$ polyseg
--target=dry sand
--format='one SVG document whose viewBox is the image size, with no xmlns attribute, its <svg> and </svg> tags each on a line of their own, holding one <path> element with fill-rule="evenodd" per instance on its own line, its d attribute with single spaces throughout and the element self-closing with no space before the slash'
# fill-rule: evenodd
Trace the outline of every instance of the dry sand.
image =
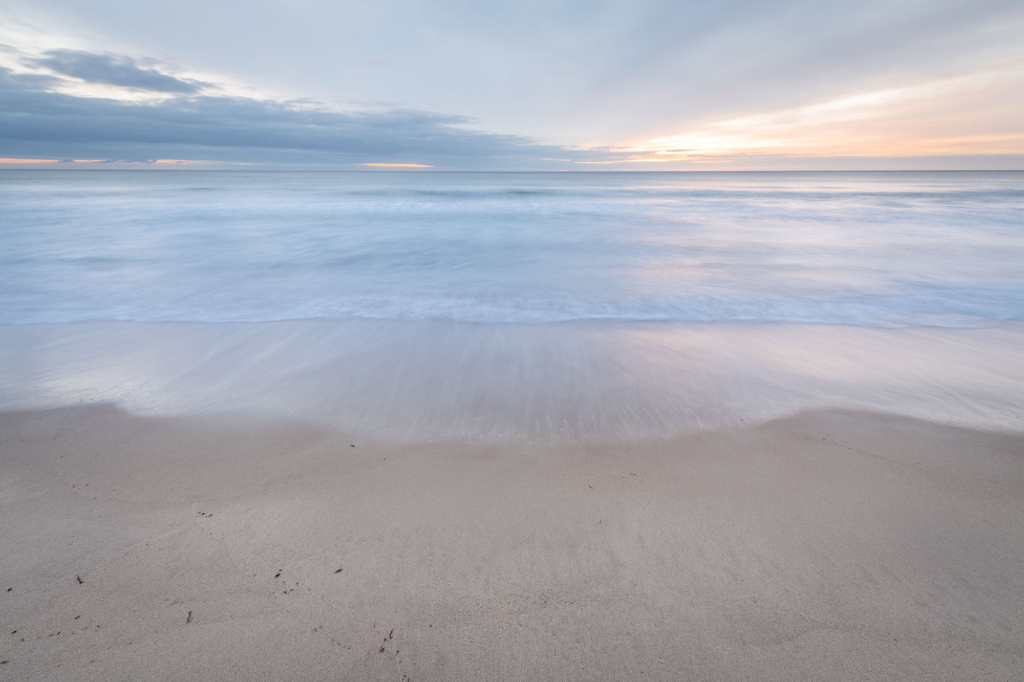
<svg viewBox="0 0 1024 682">
<path fill-rule="evenodd" d="M 0 415 L 0 507 L 3 515 L 0 569 L 0 679 L 136 680 L 265 680 L 1006 679 L 1024 678 L 1024 436 L 975 432 L 875 413 L 815 412 L 742 430 L 708 432 L 661 442 L 553 448 L 452 445 L 384 446 L 302 423 L 251 417 L 136 417 L 103 405 Z"/>
</svg>

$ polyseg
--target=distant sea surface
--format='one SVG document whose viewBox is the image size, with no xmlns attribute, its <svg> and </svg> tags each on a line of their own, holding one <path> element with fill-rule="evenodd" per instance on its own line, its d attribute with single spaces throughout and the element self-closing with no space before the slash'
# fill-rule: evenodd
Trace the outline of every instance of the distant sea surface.
<svg viewBox="0 0 1024 682">
<path fill-rule="evenodd" d="M 855 173 L 483 173 L 108 171 L 6 171 L 0 171 L 0 323 L 15 324 L 104 320 L 226 322 L 360 318 L 535 323 L 581 320 L 708 322 L 731 321 L 820 323 L 878 327 L 984 327 L 1024 318 L 1024 172 Z"/>
</svg>

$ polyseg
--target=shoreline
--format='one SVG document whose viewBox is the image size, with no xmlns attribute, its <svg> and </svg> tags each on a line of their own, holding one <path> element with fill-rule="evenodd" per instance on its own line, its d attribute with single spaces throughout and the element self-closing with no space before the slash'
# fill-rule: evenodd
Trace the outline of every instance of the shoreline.
<svg viewBox="0 0 1024 682">
<path fill-rule="evenodd" d="M 238 415 L 137 417 L 109 404 L 56 409 L 0 413 L 0 505 L 4 511 L 1 612 L 9 634 L 0 635 L 0 676 L 21 679 L 498 679 L 766 679 L 1009 679 L 1024 666 L 1024 648 L 1016 634 L 1024 625 L 1024 434 L 974 431 L 887 414 L 820 410 L 741 429 L 730 428 L 630 443 L 495 444 L 369 442 L 314 423 Z"/>
<path fill-rule="evenodd" d="M 892 413 L 969 428 L 1024 432 L 1024 415 L 1018 407 L 1024 387 L 1024 322 L 979 329 L 927 328 L 890 329 L 782 323 L 712 323 L 700 324 L 581 322 L 552 325 L 481 325 L 464 323 L 342 320 L 262 323 L 72 323 L 48 325 L 0 325 L 0 411 L 113 402 L 138 415 L 189 415 L 236 412 L 269 414 L 403 443 L 455 440 L 494 444 L 523 443 L 627 442 L 677 436 L 713 428 L 735 428 L 815 409 L 853 409 Z"/>
</svg>

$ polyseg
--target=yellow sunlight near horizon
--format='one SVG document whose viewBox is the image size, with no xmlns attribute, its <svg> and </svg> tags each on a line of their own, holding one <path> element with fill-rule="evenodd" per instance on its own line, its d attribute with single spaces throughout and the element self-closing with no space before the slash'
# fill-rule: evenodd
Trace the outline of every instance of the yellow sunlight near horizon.
<svg viewBox="0 0 1024 682">
<path fill-rule="evenodd" d="M 430 168 L 435 167 L 431 165 L 408 163 L 364 163 L 363 166 L 384 167 L 399 167 L 422 168 Z"/>
<path fill-rule="evenodd" d="M 753 114 L 746 117 L 708 122 L 684 133 L 659 137 L 631 146 L 637 155 L 618 163 L 712 162 L 731 157 L 774 155 L 813 157 L 866 157 L 1011 154 L 1024 153 L 1024 123 L 1018 116 L 1024 96 L 1024 67 L 1003 70 L 911 86 L 844 97 L 795 108 Z"/>
</svg>

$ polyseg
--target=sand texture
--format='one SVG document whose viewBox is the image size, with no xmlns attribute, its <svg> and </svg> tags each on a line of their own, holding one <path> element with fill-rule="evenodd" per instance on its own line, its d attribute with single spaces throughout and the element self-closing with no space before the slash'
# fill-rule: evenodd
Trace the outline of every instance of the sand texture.
<svg viewBox="0 0 1024 682">
<path fill-rule="evenodd" d="M 815 412 L 749 428 L 632 444 L 572 446 L 381 445 L 308 424 L 242 416 L 140 418 L 105 405 L 0 414 L 0 625 L 0 678 L 15 680 L 680 680 L 1022 679 L 1024 670 L 1024 439 L 869 413 Z"/>
</svg>

